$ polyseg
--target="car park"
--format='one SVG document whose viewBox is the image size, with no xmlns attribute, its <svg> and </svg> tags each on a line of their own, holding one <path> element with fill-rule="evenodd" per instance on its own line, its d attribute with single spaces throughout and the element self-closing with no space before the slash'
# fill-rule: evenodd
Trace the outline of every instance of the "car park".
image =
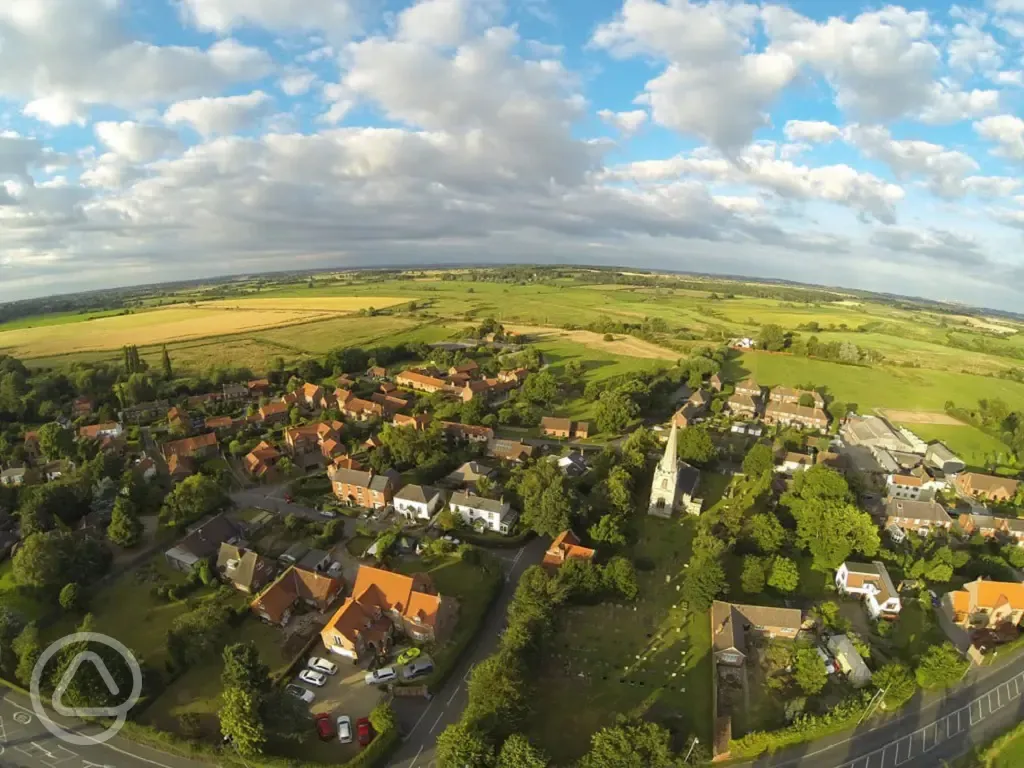
<svg viewBox="0 0 1024 768">
<path fill-rule="evenodd" d="M 311 669 L 304 669 L 299 674 L 299 679 L 305 683 L 319 687 L 322 687 L 327 682 L 327 677 L 324 673 Z"/>
<path fill-rule="evenodd" d="M 335 732 L 333 723 L 329 714 L 325 713 L 320 713 L 315 716 L 315 725 L 318 735 L 321 740 L 328 740 L 333 739 Z"/>
<path fill-rule="evenodd" d="M 290 684 L 285 687 L 286 693 L 306 703 L 312 703 L 315 699 L 315 695 L 313 692 L 294 684 Z"/>
<path fill-rule="evenodd" d="M 337 718 L 336 727 L 339 743 L 352 743 L 353 735 L 351 719 L 346 715 L 342 715 Z"/>
<path fill-rule="evenodd" d="M 356 725 L 358 742 L 360 746 L 364 747 L 369 745 L 373 738 L 373 728 L 368 718 L 364 717 L 358 719 Z"/>
<path fill-rule="evenodd" d="M 307 667 L 310 669 L 326 675 L 333 675 L 337 673 L 338 669 L 336 664 L 326 659 L 319 657 L 311 657 L 307 663 Z"/>
<path fill-rule="evenodd" d="M 397 679 L 397 673 L 393 665 L 368 672 L 365 677 L 365 683 L 368 685 L 375 685 L 385 683 Z"/>
<path fill-rule="evenodd" d="M 402 676 L 403 680 L 409 680 L 431 673 L 434 668 L 432 660 L 424 658 L 415 660 L 405 666 L 402 671 Z"/>
</svg>

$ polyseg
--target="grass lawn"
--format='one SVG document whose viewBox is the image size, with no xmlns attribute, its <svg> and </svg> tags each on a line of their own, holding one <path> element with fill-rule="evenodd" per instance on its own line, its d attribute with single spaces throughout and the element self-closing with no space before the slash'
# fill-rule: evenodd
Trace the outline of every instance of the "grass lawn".
<svg viewBox="0 0 1024 768">
<path fill-rule="evenodd" d="M 713 667 L 710 651 L 710 624 L 707 612 L 689 614 L 682 606 L 676 588 L 690 554 L 694 527 L 691 520 L 664 520 L 646 515 L 638 518 L 631 557 L 645 559 L 653 568 L 637 571 L 641 594 L 635 604 L 604 603 L 591 606 L 571 606 L 563 610 L 533 692 L 528 735 L 560 765 L 574 761 L 587 750 L 592 733 L 613 723 L 618 713 L 645 715 L 683 733 L 694 733 L 703 741 L 711 739 L 711 679 Z"/>
<path fill-rule="evenodd" d="M 703 509 L 709 509 L 719 501 L 724 495 L 732 480 L 730 475 L 716 472 L 704 471 L 701 475 L 698 495 L 704 500 Z"/>
<path fill-rule="evenodd" d="M 47 613 L 49 607 L 42 603 L 28 592 L 18 587 L 14 580 L 13 573 L 13 564 L 10 559 L 0 565 L 0 605 L 16 612 L 26 619 L 35 620 Z"/>
<path fill-rule="evenodd" d="M 990 464 L 1009 464 L 1012 459 L 1012 453 L 1009 447 L 1000 440 L 971 425 L 962 425 L 905 424 L 905 426 L 926 441 L 940 440 L 972 468 L 984 468 Z"/>
<path fill-rule="evenodd" d="M 355 535 L 347 541 L 345 545 L 350 554 L 356 557 L 362 557 L 365 552 L 373 543 L 375 539 L 369 536 Z"/>
<path fill-rule="evenodd" d="M 1001 746 L 997 755 L 991 764 L 991 768 L 1020 768 L 1024 763 L 1024 729 L 1018 728 L 1014 736 Z"/>
</svg>

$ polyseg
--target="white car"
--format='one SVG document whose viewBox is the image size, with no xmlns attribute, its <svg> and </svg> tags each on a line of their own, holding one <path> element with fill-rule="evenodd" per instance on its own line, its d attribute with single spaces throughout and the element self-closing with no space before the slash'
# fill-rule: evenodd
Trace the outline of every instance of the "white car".
<svg viewBox="0 0 1024 768">
<path fill-rule="evenodd" d="M 315 700 L 315 695 L 313 692 L 293 684 L 288 684 L 285 689 L 286 693 L 308 704 L 311 703 Z"/>
<path fill-rule="evenodd" d="M 331 519 L 336 518 L 337 514 L 334 510 L 327 508 L 319 508 L 317 511 L 320 516 L 326 518 Z"/>
<path fill-rule="evenodd" d="M 393 666 L 388 666 L 367 673 L 365 677 L 365 684 L 370 685 L 375 685 L 391 681 L 397 679 L 397 672 Z"/>
<path fill-rule="evenodd" d="M 307 663 L 307 667 L 311 670 L 327 675 L 333 675 L 337 673 L 338 669 L 337 665 L 323 658 L 317 657 L 311 657 Z"/>
<path fill-rule="evenodd" d="M 353 738 L 351 722 L 350 718 L 345 715 L 337 717 L 336 726 L 338 737 L 340 743 L 351 743 Z"/>
<path fill-rule="evenodd" d="M 298 676 L 301 681 L 314 686 L 321 687 L 327 682 L 327 676 L 321 672 L 311 669 L 304 669 Z"/>
<path fill-rule="evenodd" d="M 331 576 L 336 576 L 341 573 L 343 567 L 341 563 L 335 560 L 328 568 L 328 574 Z"/>
</svg>

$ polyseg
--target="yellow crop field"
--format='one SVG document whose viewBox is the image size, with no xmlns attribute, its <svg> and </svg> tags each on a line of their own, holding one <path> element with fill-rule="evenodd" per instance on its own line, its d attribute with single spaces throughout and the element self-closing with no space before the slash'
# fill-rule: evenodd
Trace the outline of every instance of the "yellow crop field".
<svg viewBox="0 0 1024 768">
<path fill-rule="evenodd" d="M 369 296 L 351 296 L 347 297 L 327 296 L 312 296 L 308 298 L 253 298 L 220 300 L 203 302 L 198 306 L 203 308 L 248 310 L 255 311 L 280 310 L 314 312 L 351 313 L 370 308 L 381 309 L 409 302 L 408 298 Z"/>
<path fill-rule="evenodd" d="M 567 340 L 597 350 L 621 356 L 648 359 L 674 360 L 681 356 L 679 352 L 625 334 L 613 334 L 613 340 L 605 342 L 603 334 L 587 331 L 567 331 L 556 328 L 520 325 L 508 325 L 507 329 L 524 334 L 539 341 L 549 341 L 559 339 Z"/>
</svg>

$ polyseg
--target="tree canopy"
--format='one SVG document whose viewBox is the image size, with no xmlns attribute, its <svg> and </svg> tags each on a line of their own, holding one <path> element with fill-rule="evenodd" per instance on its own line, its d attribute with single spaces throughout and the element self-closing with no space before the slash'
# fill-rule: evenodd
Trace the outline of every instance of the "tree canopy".
<svg viewBox="0 0 1024 768">
<path fill-rule="evenodd" d="M 204 475 L 198 474 L 187 478 L 177 485 L 166 497 L 159 514 L 160 523 L 167 528 L 190 524 L 220 509 L 226 501 L 225 493 L 214 480 Z"/>
<path fill-rule="evenodd" d="M 527 467 L 517 469 L 513 477 L 511 485 L 520 498 L 522 505 L 522 523 L 537 534 L 554 537 L 570 526 L 574 504 L 574 495 L 565 477 L 553 462 L 539 461 Z"/>
</svg>

